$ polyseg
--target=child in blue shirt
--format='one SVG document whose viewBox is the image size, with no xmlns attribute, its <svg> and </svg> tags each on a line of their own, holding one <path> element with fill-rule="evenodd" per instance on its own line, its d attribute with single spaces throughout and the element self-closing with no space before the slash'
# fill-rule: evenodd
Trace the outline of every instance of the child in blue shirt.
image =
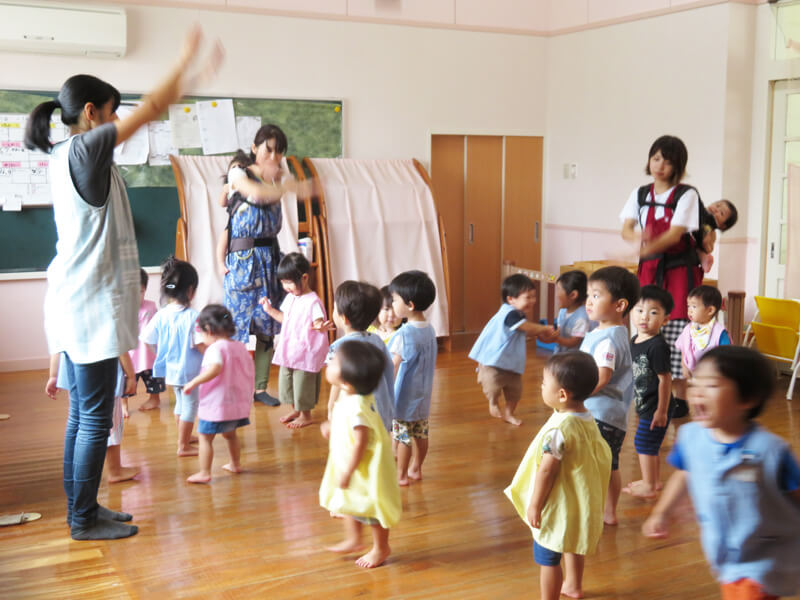
<svg viewBox="0 0 800 600">
<path fill-rule="evenodd" d="M 587 276 L 582 271 L 572 270 L 561 274 L 556 282 L 556 299 L 560 307 L 556 320 L 556 332 L 551 336 L 542 338 L 543 342 L 556 342 L 555 353 L 573 350 L 578 350 L 586 334 L 596 326 L 589 318 L 586 312 L 585 303 L 587 295 Z"/>
<path fill-rule="evenodd" d="M 610 525 L 617 525 L 616 508 L 622 488 L 619 466 L 619 456 L 626 431 L 627 415 L 633 396 L 632 363 L 628 329 L 622 321 L 638 300 L 640 291 L 637 276 L 622 267 L 611 266 L 597 270 L 589 277 L 586 308 L 589 318 L 598 322 L 598 327 L 584 337 L 580 350 L 593 356 L 598 367 L 598 385 L 584 404 L 595 419 L 602 435 L 610 447 L 612 455 L 612 469 L 603 522 Z"/>
<path fill-rule="evenodd" d="M 436 296 L 435 285 L 428 275 L 418 270 L 402 272 L 394 278 L 389 286 L 393 299 L 393 310 L 398 317 L 408 319 L 391 339 L 389 347 L 395 371 L 395 403 L 393 421 L 393 443 L 397 459 L 398 485 L 407 486 L 410 480 L 422 480 L 421 468 L 428 449 L 428 423 L 437 350 L 436 334 L 433 328 L 425 319 L 423 312 L 430 307 Z M 412 439 L 415 451 L 412 458 Z"/>
<path fill-rule="evenodd" d="M 735 346 L 718 346 L 701 357 L 690 383 L 688 398 L 694 421 L 681 427 L 668 461 L 678 469 L 668 481 L 662 495 L 642 529 L 645 536 L 662 538 L 667 536 L 669 517 L 687 494 L 691 497 L 700 526 L 703 549 L 714 573 L 721 584 L 723 598 L 742 598 L 763 599 L 796 595 L 800 589 L 800 467 L 788 444 L 754 422 L 775 389 L 775 369 L 766 358 L 752 349 Z"/>
<path fill-rule="evenodd" d="M 513 274 L 503 281 L 501 291 L 503 303 L 498 311 L 486 325 L 469 353 L 469 358 L 478 362 L 478 381 L 489 402 L 489 413 L 496 418 L 501 418 L 511 424 L 518 426 L 523 422 L 513 415 L 522 394 L 522 380 L 521 376 L 525 369 L 526 357 L 526 334 L 539 335 L 550 335 L 554 329 L 528 320 L 536 300 L 536 293 L 533 282 L 524 274 Z M 502 412 L 499 407 L 499 399 L 502 393 L 505 398 L 505 406 Z"/>
</svg>

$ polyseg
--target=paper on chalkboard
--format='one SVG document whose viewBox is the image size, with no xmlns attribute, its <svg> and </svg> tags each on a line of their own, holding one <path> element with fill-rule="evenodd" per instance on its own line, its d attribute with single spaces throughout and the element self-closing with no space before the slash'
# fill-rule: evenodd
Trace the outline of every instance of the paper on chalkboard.
<svg viewBox="0 0 800 600">
<path fill-rule="evenodd" d="M 196 148 L 201 146 L 201 141 L 197 110 L 195 104 L 176 104 L 169 107 L 169 119 L 172 143 L 175 148 Z"/>
<path fill-rule="evenodd" d="M 148 130 L 150 145 L 150 152 L 148 162 L 149 166 L 161 166 L 170 165 L 169 156 L 179 154 L 179 150 L 172 143 L 171 131 L 169 121 L 154 121 L 149 123 Z"/>
<path fill-rule="evenodd" d="M 149 155 L 149 144 L 148 129 L 146 126 L 142 126 L 129 138 L 116 146 L 114 150 L 114 162 L 120 165 L 138 165 L 146 163 Z M 136 105 L 123 104 L 119 106 L 116 112 L 119 119 L 123 119 L 130 115 L 135 109 Z"/>
<path fill-rule="evenodd" d="M 235 152 L 239 145 L 233 106 L 233 102 L 230 98 L 221 100 L 201 101 L 196 102 L 203 153 L 207 155 L 230 153 Z"/>
<path fill-rule="evenodd" d="M 263 120 L 258 116 L 237 116 L 236 121 L 237 135 L 239 147 L 247 152 L 249 152 L 253 143 L 256 133 L 261 126 Z"/>
</svg>

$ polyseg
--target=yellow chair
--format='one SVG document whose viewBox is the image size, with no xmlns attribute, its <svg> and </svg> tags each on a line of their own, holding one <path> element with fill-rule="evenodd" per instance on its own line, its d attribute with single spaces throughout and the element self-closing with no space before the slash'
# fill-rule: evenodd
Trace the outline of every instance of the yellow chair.
<svg viewBox="0 0 800 600">
<path fill-rule="evenodd" d="M 800 302 L 793 300 L 787 300 L 755 296 L 755 300 L 758 308 L 758 321 L 751 321 L 747 331 L 754 333 L 750 345 L 754 341 L 758 350 L 768 357 L 778 361 L 790 363 L 791 375 L 789 387 L 787 393 L 787 399 L 791 399 L 793 392 L 794 384 L 800 370 L 800 363 L 798 359 L 800 355 Z"/>
</svg>

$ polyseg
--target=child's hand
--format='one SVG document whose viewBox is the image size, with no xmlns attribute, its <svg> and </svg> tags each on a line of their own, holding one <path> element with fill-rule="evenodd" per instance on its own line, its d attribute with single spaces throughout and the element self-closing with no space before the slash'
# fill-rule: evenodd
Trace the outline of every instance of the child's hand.
<svg viewBox="0 0 800 600">
<path fill-rule="evenodd" d="M 198 385 L 194 383 L 194 380 L 193 380 L 183 386 L 183 393 L 186 394 L 190 394 L 197 386 Z"/>
<path fill-rule="evenodd" d="M 323 438 L 329 439 L 330 435 L 331 426 L 329 420 L 325 420 L 320 425 L 320 431 Z"/>
<path fill-rule="evenodd" d="M 136 393 L 136 387 L 137 381 L 135 375 L 132 377 L 126 374 L 125 379 L 125 383 L 123 395 L 128 396 L 134 396 Z"/>
<path fill-rule="evenodd" d="M 265 311 L 267 311 L 271 308 L 272 308 L 271 302 L 270 302 L 268 297 L 265 296 L 258 300 L 259 304 L 263 307 Z"/>
<path fill-rule="evenodd" d="M 653 514 L 642 524 L 642 532 L 644 536 L 652 538 L 665 538 L 668 534 L 668 528 L 666 519 L 659 515 L 655 514 Z"/>
<path fill-rule="evenodd" d="M 318 319 L 312 323 L 310 329 L 326 333 L 332 330 L 335 330 L 336 327 L 332 320 L 326 320 Z"/>
<path fill-rule="evenodd" d="M 656 411 L 653 416 L 650 427 L 651 432 L 654 428 L 659 427 L 661 428 L 666 427 L 668 421 L 666 412 L 662 413 Z"/>
<path fill-rule="evenodd" d="M 352 474 L 350 473 L 346 473 L 341 475 L 339 486 L 342 489 L 347 489 L 349 486 L 349 482 Z"/>
<path fill-rule="evenodd" d="M 57 384 L 57 377 L 50 377 L 47 381 L 45 388 L 45 393 L 52 399 L 56 399 L 57 389 L 56 382 Z"/>
<path fill-rule="evenodd" d="M 530 524 L 534 528 L 539 529 L 541 525 L 541 511 L 535 509 L 531 506 L 529 506 L 527 512 L 527 518 Z"/>
</svg>

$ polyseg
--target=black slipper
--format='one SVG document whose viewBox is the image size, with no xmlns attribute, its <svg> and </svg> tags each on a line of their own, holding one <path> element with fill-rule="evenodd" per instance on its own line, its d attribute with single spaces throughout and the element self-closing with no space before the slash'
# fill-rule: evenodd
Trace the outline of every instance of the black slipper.
<svg viewBox="0 0 800 600">
<path fill-rule="evenodd" d="M 254 393 L 254 401 L 262 403 L 269 406 L 276 407 L 280 405 L 280 401 L 276 398 L 272 396 L 265 392 Z"/>
</svg>

